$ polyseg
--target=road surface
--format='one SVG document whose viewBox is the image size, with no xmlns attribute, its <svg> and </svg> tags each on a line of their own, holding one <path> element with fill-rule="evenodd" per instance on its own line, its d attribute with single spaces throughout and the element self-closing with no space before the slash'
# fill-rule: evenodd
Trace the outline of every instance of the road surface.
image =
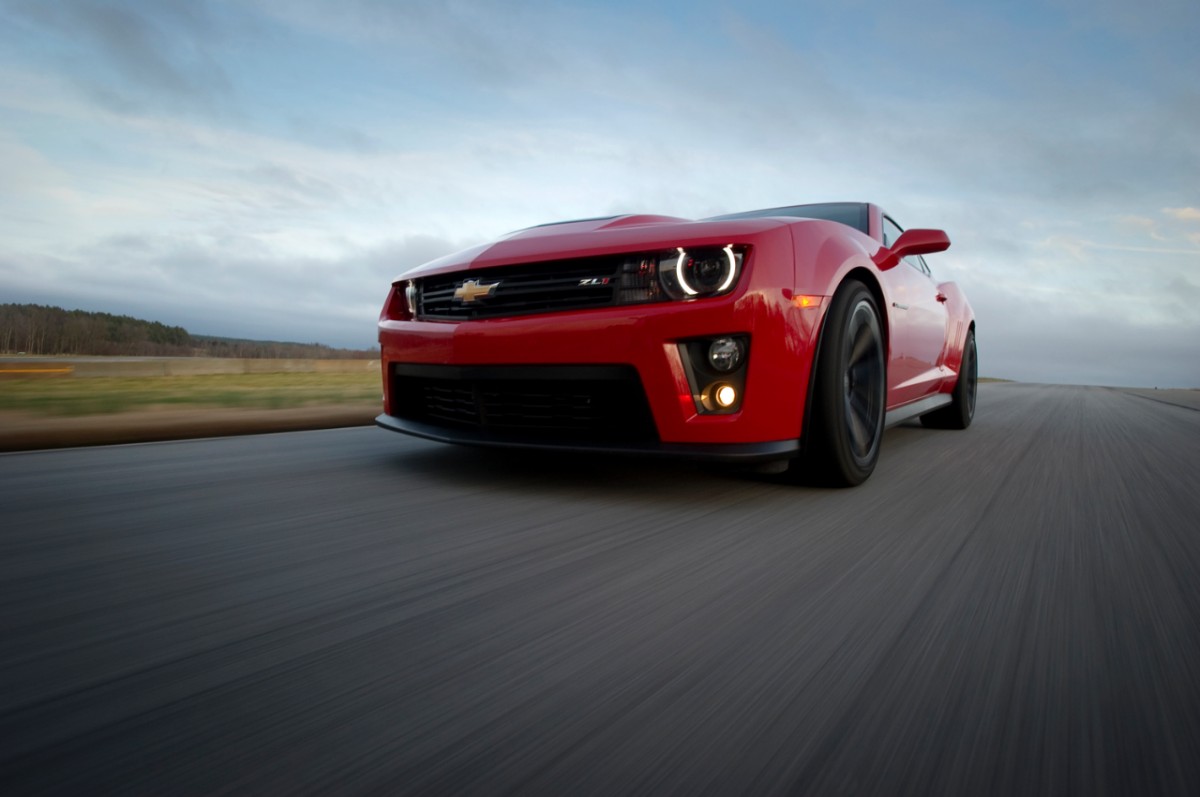
<svg viewBox="0 0 1200 797">
<path fill-rule="evenodd" d="M 879 468 L 863 487 L 847 490 L 798 488 L 672 461 L 519 456 L 444 446 L 368 428 L 4 455 L 0 466 L 0 794 L 376 793 L 381 794 L 1200 794 L 1200 407 L 1194 393 L 1025 385 L 983 385 L 976 424 L 964 433 L 900 427 L 887 431 Z"/>
</svg>

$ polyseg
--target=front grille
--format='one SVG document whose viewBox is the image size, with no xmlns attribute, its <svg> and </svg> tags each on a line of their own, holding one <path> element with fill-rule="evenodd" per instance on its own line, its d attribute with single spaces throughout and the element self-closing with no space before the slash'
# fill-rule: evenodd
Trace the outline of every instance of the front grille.
<svg viewBox="0 0 1200 797">
<path fill-rule="evenodd" d="M 418 317 L 430 319 L 463 320 L 521 315 L 565 310 L 612 306 L 616 303 L 622 258 L 597 257 L 523 265 L 431 276 L 418 280 Z M 496 284 L 492 294 L 470 301 L 457 300 L 454 295 L 469 280 L 484 286 Z"/>
<path fill-rule="evenodd" d="M 445 428 L 476 431 L 489 438 L 565 442 L 642 442 L 658 440 L 652 416 L 635 368 L 623 366 L 438 366 L 395 364 L 392 375 L 392 413 L 398 417 Z"/>
</svg>

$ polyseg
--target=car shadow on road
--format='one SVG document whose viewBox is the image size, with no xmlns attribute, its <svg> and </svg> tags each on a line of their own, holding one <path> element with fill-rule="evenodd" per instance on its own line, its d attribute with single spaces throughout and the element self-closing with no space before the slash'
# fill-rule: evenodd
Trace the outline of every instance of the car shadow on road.
<svg viewBox="0 0 1200 797">
<path fill-rule="evenodd" d="M 758 492 L 764 497 L 784 491 L 815 489 L 780 483 L 778 478 L 742 468 L 664 457 L 605 455 L 582 453 L 506 450 L 445 445 L 429 445 L 397 452 L 387 458 L 388 464 L 402 475 L 410 478 L 417 475 L 444 484 L 499 487 L 510 490 L 544 494 L 550 492 L 561 493 L 564 497 L 605 495 L 678 501 L 693 505 L 699 501 L 726 500 Z"/>
</svg>

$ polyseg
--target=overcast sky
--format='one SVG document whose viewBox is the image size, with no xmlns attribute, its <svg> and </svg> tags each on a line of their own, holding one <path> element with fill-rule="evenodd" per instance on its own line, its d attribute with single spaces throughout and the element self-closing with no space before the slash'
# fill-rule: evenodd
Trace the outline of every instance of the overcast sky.
<svg viewBox="0 0 1200 797">
<path fill-rule="evenodd" d="M 1038 2 L 771 2 L 419 2 L 284 0 L 76 2 L 0 0 L 0 302 L 31 302 L 127 314 L 184 326 L 195 333 L 368 347 L 388 283 L 413 265 L 521 227 L 568 218 L 637 211 L 696 217 L 770 206 L 832 200 L 876 201 L 906 226 L 945 228 L 954 244 L 948 252 L 928 258 L 937 278 L 957 280 L 976 308 L 982 373 L 1026 381 L 1200 388 L 1200 2 L 1192 0 L 1042 0 Z"/>
</svg>

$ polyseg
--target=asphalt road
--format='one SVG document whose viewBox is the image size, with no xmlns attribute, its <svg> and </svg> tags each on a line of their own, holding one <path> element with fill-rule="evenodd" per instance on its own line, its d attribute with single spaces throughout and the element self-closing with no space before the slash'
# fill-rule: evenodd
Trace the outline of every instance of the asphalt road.
<svg viewBox="0 0 1200 797">
<path fill-rule="evenodd" d="M 0 456 L 0 794 L 317 793 L 1159 795 L 1200 795 L 1200 407 L 1194 394 L 1020 385 L 984 385 L 976 424 L 966 432 L 891 429 L 873 479 L 852 491 L 799 488 L 674 462 L 519 456 L 442 446 L 367 428 Z"/>
</svg>

